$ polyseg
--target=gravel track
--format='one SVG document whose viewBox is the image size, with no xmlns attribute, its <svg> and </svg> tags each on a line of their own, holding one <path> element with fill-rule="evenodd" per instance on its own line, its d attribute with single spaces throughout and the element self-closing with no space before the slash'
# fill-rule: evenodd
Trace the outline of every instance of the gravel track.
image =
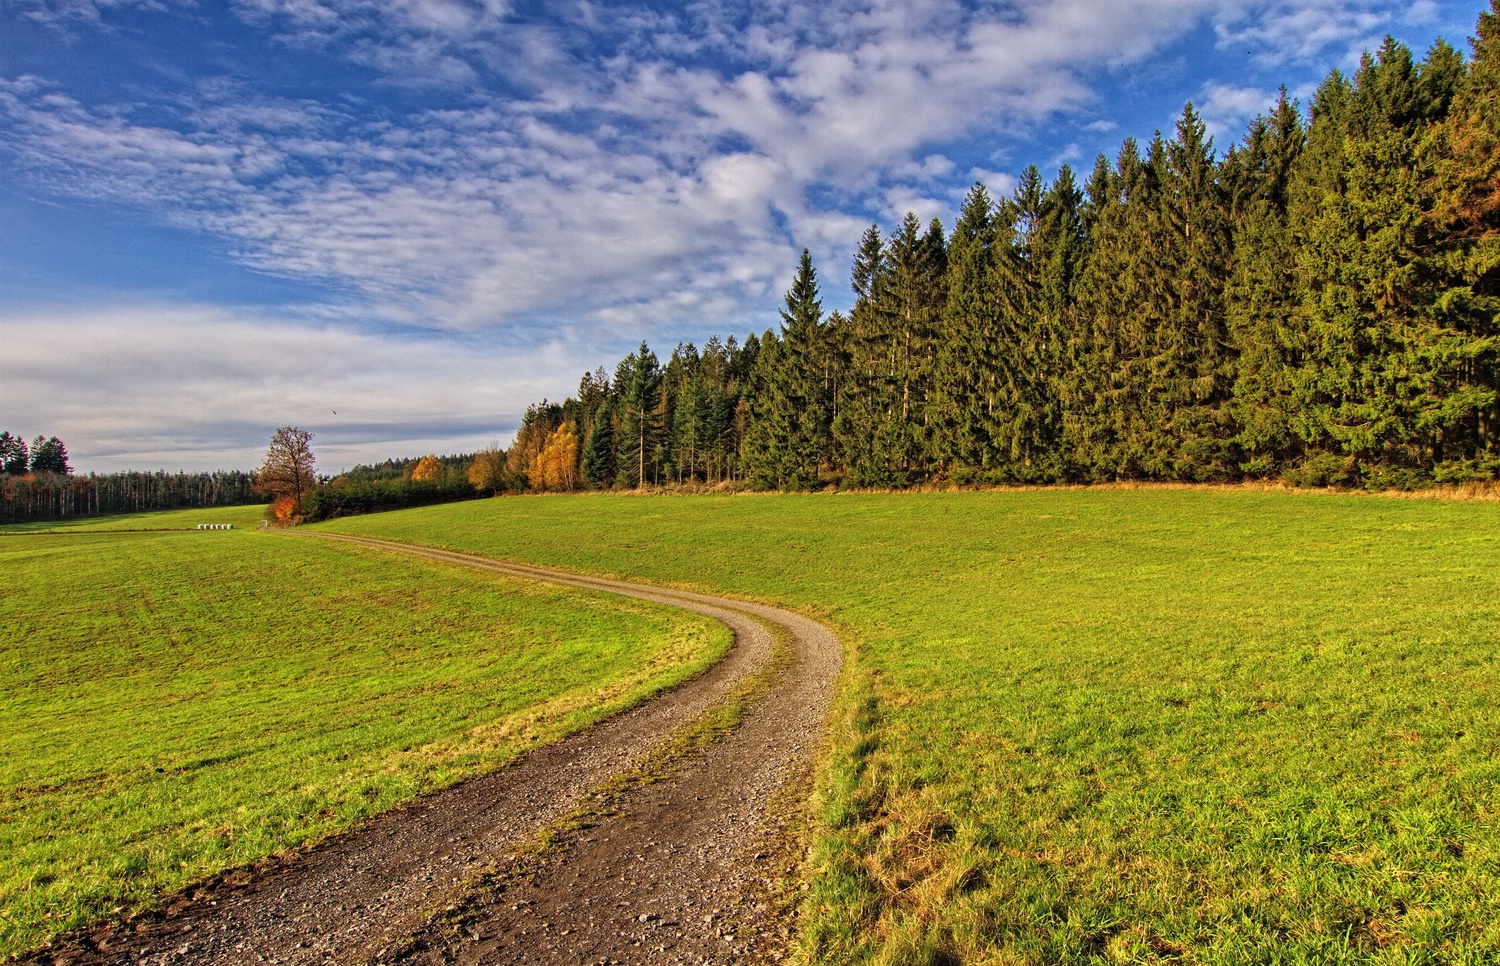
<svg viewBox="0 0 1500 966">
<path fill-rule="evenodd" d="M 801 615 L 769 606 L 366 538 L 317 533 L 318 537 L 514 576 L 635 597 L 711 616 L 732 628 L 736 641 L 725 658 L 691 681 L 558 742 L 533 750 L 505 768 L 420 799 L 307 851 L 224 876 L 181 895 L 161 912 L 65 938 L 22 961 L 53 964 L 154 963 L 743 963 L 780 961 L 791 935 L 785 891 L 797 864 L 795 826 L 841 666 L 842 648 L 829 629 Z M 763 670 L 770 680 L 730 733 L 700 750 L 681 753 L 667 770 L 653 754 Z M 770 663 L 776 639 L 769 627 L 787 637 L 786 660 Z"/>
</svg>

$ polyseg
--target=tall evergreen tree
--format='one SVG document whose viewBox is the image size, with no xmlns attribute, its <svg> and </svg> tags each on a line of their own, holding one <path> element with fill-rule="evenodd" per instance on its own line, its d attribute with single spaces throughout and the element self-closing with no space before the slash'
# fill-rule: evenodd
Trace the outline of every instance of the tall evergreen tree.
<svg viewBox="0 0 1500 966">
<path fill-rule="evenodd" d="M 880 487 L 900 484 L 888 462 L 878 456 L 884 448 L 881 437 L 891 432 L 895 378 L 895 357 L 886 318 L 880 313 L 881 289 L 887 279 L 885 247 L 878 227 L 873 225 L 864 233 L 854 260 L 852 278 L 855 300 L 846 328 L 842 351 L 846 354 L 845 373 L 837 406 L 838 415 L 833 427 L 836 453 L 846 469 L 848 484 L 859 487 Z"/>
<path fill-rule="evenodd" d="M 885 357 L 884 401 L 887 418 L 877 426 L 871 449 L 871 466 L 902 485 L 918 477 L 925 470 L 932 418 L 928 407 L 935 361 L 935 342 L 946 293 L 946 242 L 941 224 L 934 221 L 924 233 L 915 215 L 908 213 L 900 228 L 889 240 L 882 261 L 882 275 L 876 280 L 874 307 L 878 342 Z"/>
<path fill-rule="evenodd" d="M 30 451 L 23 436 L 14 436 L 6 431 L 0 434 L 0 472 L 15 475 L 23 475 L 28 471 L 30 464 Z"/>
<path fill-rule="evenodd" d="M 830 447 L 831 407 L 823 370 L 822 312 L 815 272 L 809 252 L 804 248 L 793 284 L 785 296 L 780 338 L 764 340 L 762 347 L 760 399 L 755 410 L 746 457 L 756 479 L 783 489 L 810 489 L 818 484 L 820 466 Z"/>
<path fill-rule="evenodd" d="M 1446 335 L 1442 353 L 1429 353 L 1428 363 L 1434 370 L 1429 394 L 1434 405 L 1423 423 L 1433 434 L 1434 458 L 1494 461 L 1500 457 L 1500 0 L 1493 0 L 1490 11 L 1480 14 L 1469 68 L 1456 87 L 1447 118 L 1434 125 L 1420 147 L 1423 171 L 1430 172 L 1425 194 L 1433 200 L 1424 215 L 1425 242 L 1419 269 L 1430 287 L 1420 303 L 1432 326 Z"/>
<path fill-rule="evenodd" d="M 616 480 L 639 489 L 652 479 L 662 427 L 659 411 L 662 373 L 656 356 L 643 341 L 637 351 L 622 362 L 616 372 L 615 385 L 619 393 L 620 423 L 617 439 L 618 455 Z"/>
<path fill-rule="evenodd" d="M 1066 309 L 1077 257 L 1076 192 L 1066 167 L 1060 175 L 1061 186 L 1044 187 L 1039 171 L 1032 165 L 1024 171 L 1002 217 L 1010 225 L 1011 244 L 1000 247 L 992 265 L 998 297 L 999 381 L 1000 401 L 990 431 L 992 446 L 987 461 L 1005 479 L 1027 481 L 1053 479 L 1059 474 L 1058 451 L 1061 419 L 1056 381 L 1061 360 L 1062 312 Z"/>
<path fill-rule="evenodd" d="M 1225 479 L 1239 474 L 1233 441 L 1236 431 L 1229 404 L 1234 377 L 1235 355 L 1228 333 L 1225 289 L 1233 262 L 1231 224 L 1227 201 L 1219 181 L 1212 143 L 1198 114 L 1189 102 L 1178 122 L 1175 137 L 1167 144 L 1159 209 L 1162 222 L 1164 293 L 1152 362 L 1157 376 L 1151 390 L 1156 418 L 1169 427 L 1172 458 L 1169 475 L 1179 479 Z"/>
<path fill-rule="evenodd" d="M 1288 195 L 1294 167 L 1303 150 L 1306 138 L 1300 114 L 1283 89 L 1273 112 L 1254 121 L 1242 149 L 1232 151 L 1225 165 L 1234 224 L 1235 267 L 1226 290 L 1227 324 L 1239 358 L 1230 411 L 1238 428 L 1236 440 L 1243 457 L 1242 469 L 1255 476 L 1277 472 L 1301 455 L 1301 441 L 1293 426 L 1296 416 L 1290 369 L 1295 364 L 1303 340 L 1295 333 L 1296 289 L 1295 241 L 1288 224 Z"/>
<path fill-rule="evenodd" d="M 45 438 L 39 435 L 31 444 L 30 453 L 30 472 L 35 473 L 48 473 L 60 475 L 71 475 L 72 471 L 65 446 L 59 438 L 55 436 Z"/>
<path fill-rule="evenodd" d="M 994 266 L 999 226 L 994 204 L 984 184 L 978 183 L 969 189 L 951 237 L 948 254 L 948 292 L 940 322 L 932 410 L 936 419 L 931 450 L 937 464 L 947 469 L 988 468 L 998 399 L 998 382 L 1003 365 L 1002 344 L 997 328 L 998 298 Z M 1010 242 L 1007 225 L 1006 246 Z"/>
<path fill-rule="evenodd" d="M 610 404 L 607 398 L 596 409 L 584 451 L 581 468 L 583 477 L 589 485 L 598 488 L 607 488 L 614 482 L 615 472 L 614 429 Z"/>
<path fill-rule="evenodd" d="M 1140 362 L 1145 347 L 1147 327 L 1141 316 L 1147 300 L 1156 296 L 1147 286 L 1147 271 L 1142 262 L 1148 252 L 1146 211 L 1156 204 L 1155 171 L 1141 160 L 1135 140 L 1127 138 L 1110 173 L 1097 172 L 1091 180 L 1087 222 L 1090 236 L 1089 252 L 1078 282 L 1078 310 L 1072 329 L 1074 365 L 1064 385 L 1065 415 L 1064 443 L 1074 473 L 1090 479 L 1142 475 L 1142 470 L 1130 449 L 1132 415 L 1144 390 Z"/>
</svg>

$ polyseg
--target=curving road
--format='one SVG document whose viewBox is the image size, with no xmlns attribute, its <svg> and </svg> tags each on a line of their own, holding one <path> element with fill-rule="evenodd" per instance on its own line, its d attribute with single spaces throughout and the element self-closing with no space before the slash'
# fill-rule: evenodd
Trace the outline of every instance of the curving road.
<svg viewBox="0 0 1500 966">
<path fill-rule="evenodd" d="M 800 857 L 789 826 L 806 794 L 812 760 L 829 711 L 843 654 L 828 628 L 790 611 L 736 600 L 580 575 L 376 539 L 318 533 L 321 538 L 519 577 L 630 596 L 711 616 L 732 628 L 736 642 L 722 661 L 690 682 L 559 742 L 537 749 L 506 768 L 421 799 L 308 852 L 206 885 L 160 914 L 72 939 L 29 957 L 37 963 L 696 963 L 773 962 L 782 958 L 791 934 L 787 914 L 776 905 Z M 650 753 L 719 706 L 761 670 L 771 681 L 729 734 L 702 750 L 687 753 L 664 772 Z M 790 642 L 785 662 L 771 663 L 775 631 Z M 651 780 L 623 781 L 650 765 Z M 550 846 L 534 848 L 544 834 Z"/>
</svg>

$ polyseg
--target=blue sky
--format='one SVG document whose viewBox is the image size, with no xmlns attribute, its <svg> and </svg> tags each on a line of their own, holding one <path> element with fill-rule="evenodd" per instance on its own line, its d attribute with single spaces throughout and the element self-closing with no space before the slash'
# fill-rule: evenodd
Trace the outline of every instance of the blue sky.
<svg viewBox="0 0 1500 966">
<path fill-rule="evenodd" d="M 321 467 L 507 443 L 527 402 L 570 394 L 584 370 L 613 363 L 644 337 L 662 354 L 679 342 L 770 327 L 801 248 L 812 249 L 828 308 L 847 306 L 849 257 L 867 224 L 894 225 L 907 210 L 948 220 L 975 179 L 1004 194 L 1025 165 L 1089 167 L 1129 134 L 1146 140 L 1194 100 L 1224 149 L 1283 84 L 1304 100 L 1330 67 L 1350 68 L 1388 32 L 1422 52 L 1440 35 L 1464 49 L 1482 4 L 1441 0 L 1113 0 L 619 3 L 471 0 L 0 0 L 0 430 L 61 436 L 80 470 L 253 468 L 277 425 L 313 430 Z"/>
</svg>

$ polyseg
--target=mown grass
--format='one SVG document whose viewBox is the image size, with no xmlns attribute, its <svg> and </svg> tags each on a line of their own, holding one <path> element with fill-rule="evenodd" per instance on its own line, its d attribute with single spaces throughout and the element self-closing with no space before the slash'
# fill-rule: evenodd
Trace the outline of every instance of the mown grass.
<svg viewBox="0 0 1500 966">
<path fill-rule="evenodd" d="M 322 541 L 252 531 L 127 532 L 141 521 L 85 520 L 70 533 L 0 533 L 0 628 L 0 955 L 32 948 L 55 933 L 102 916 L 136 910 L 189 883 L 325 836 L 429 790 L 501 764 L 532 743 L 553 739 L 693 673 L 723 653 L 729 631 L 708 619 L 610 595 L 568 590 Z M 205 521 L 191 512 L 169 522 L 191 526 Z M 172 515 L 150 514 L 150 531 Z"/>
<path fill-rule="evenodd" d="M 339 521 L 331 527 L 538 563 L 695 586 L 795 605 L 838 623 L 856 648 L 822 794 L 821 829 L 802 930 L 808 958 L 829 963 L 1495 963 L 1500 902 L 1500 664 L 1500 533 L 1494 505 L 1223 489 L 1054 491 L 879 495 L 501 499 Z"/>
<path fill-rule="evenodd" d="M 167 530 L 194 530 L 198 524 L 228 524 L 240 529 L 257 529 L 265 518 L 265 506 L 248 506 L 146 511 L 135 513 L 100 516 L 82 516 L 0 525 L 0 535 L 12 535 L 22 533 L 94 531 L 99 532 Z"/>
</svg>

